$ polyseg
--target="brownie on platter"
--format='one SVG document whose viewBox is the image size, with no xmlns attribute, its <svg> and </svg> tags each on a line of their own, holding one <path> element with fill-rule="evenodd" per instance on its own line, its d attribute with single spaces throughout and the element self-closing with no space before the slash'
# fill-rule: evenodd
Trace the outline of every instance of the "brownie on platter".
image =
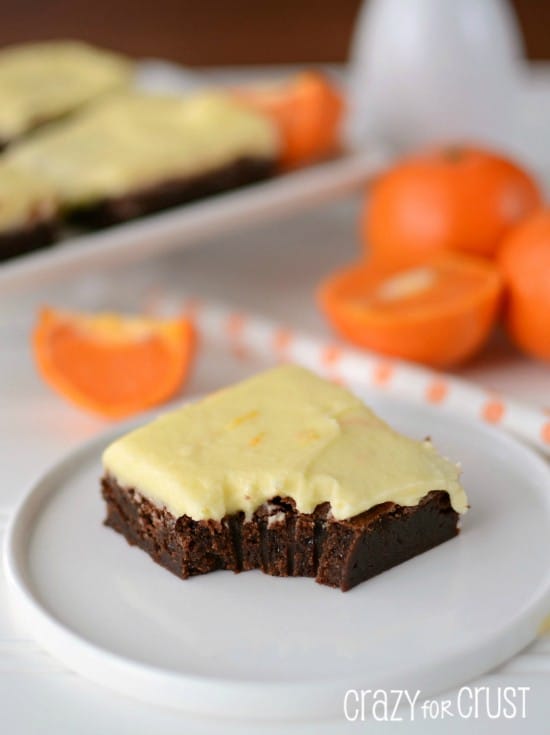
<svg viewBox="0 0 550 735">
<path fill-rule="evenodd" d="M 105 451 L 102 493 L 107 506 L 106 524 L 125 536 L 128 542 L 145 550 L 153 559 L 183 579 L 224 568 L 236 572 L 259 569 L 271 575 L 313 577 L 322 584 L 346 590 L 457 535 L 460 514 L 468 508 L 457 465 L 438 454 L 429 440 L 416 441 L 395 432 L 350 392 L 297 366 L 287 365 L 268 371 L 165 415 L 113 442 Z"/>
<path fill-rule="evenodd" d="M 89 107 L 68 119 L 49 126 L 10 148 L 7 155 L 13 165 L 28 173 L 38 175 L 48 181 L 58 196 L 64 211 L 70 219 L 96 227 L 124 221 L 152 212 L 257 181 L 274 174 L 281 142 L 273 122 L 263 115 L 246 107 L 224 92 L 207 91 L 180 97 L 131 92 L 114 95 Z"/>
<path fill-rule="evenodd" d="M 57 230 L 58 208 L 57 199 L 51 188 L 38 178 L 2 163 L 0 167 L 0 260 L 23 254 L 49 244 L 53 241 Z"/>
<path fill-rule="evenodd" d="M 0 149 L 41 125 L 55 120 L 75 111 L 84 105 L 104 95 L 128 86 L 133 78 L 133 65 L 120 55 L 79 42 L 71 41 L 50 41 L 6 47 L 0 51 Z"/>
</svg>

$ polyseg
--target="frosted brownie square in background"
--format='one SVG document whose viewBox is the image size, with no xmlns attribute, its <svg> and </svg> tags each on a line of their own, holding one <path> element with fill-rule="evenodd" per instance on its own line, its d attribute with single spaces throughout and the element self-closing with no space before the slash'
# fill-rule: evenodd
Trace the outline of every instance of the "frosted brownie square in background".
<svg viewBox="0 0 550 735">
<path fill-rule="evenodd" d="M 137 92 L 115 95 L 90 107 L 67 120 L 48 127 L 9 149 L 7 155 L 12 165 L 47 182 L 56 193 L 67 216 L 79 222 L 94 226 L 108 225 L 256 181 L 274 173 L 280 145 L 277 130 L 269 119 L 235 101 L 231 95 L 213 91 L 183 97 L 152 95 Z"/>
<path fill-rule="evenodd" d="M 70 41 L 51 41 L 7 47 L 0 51 L 0 149 L 39 126 L 57 119 L 106 94 L 127 87 L 133 80 L 133 64 L 122 56 L 78 42 Z"/>
<path fill-rule="evenodd" d="M 54 240 L 57 231 L 58 217 L 58 205 L 57 198 L 49 185 L 37 177 L 0 162 L 0 260 L 25 253 L 49 244 Z"/>
</svg>

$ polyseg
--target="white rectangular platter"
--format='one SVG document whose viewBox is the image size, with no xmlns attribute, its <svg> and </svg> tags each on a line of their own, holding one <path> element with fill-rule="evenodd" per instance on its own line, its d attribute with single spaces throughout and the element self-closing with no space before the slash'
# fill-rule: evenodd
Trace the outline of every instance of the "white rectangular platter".
<svg viewBox="0 0 550 735">
<path fill-rule="evenodd" d="M 364 184 L 381 169 L 386 159 L 382 151 L 375 150 L 358 153 L 351 153 L 337 159 L 246 187 L 95 232 L 70 236 L 47 248 L 12 259 L 0 264 L 0 296 L 62 277 L 74 276 L 93 267 L 109 267 L 153 257 L 168 251 L 184 248 L 232 229 L 287 215 L 339 197 Z"/>
<path fill-rule="evenodd" d="M 172 250 L 185 248 L 229 230 L 288 215 L 339 197 L 364 184 L 381 169 L 389 156 L 379 148 L 358 152 L 349 152 L 338 158 L 255 184 L 99 231 L 68 233 L 52 246 L 0 263 L 0 297 L 60 278 L 73 277 L 92 268 L 106 268 L 150 258 Z M 194 74 L 176 65 L 161 61 L 143 61 L 138 66 L 137 85 L 151 92 L 183 93 L 214 84 L 238 83 L 254 74 L 239 72 L 219 78 L 213 73 Z M 282 68 L 281 74 L 290 73 L 290 69 Z"/>
</svg>

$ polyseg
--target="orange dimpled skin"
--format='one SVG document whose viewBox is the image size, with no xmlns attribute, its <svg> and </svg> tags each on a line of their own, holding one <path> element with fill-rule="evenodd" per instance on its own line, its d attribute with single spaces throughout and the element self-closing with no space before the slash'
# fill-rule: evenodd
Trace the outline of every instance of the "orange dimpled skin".
<svg viewBox="0 0 550 735">
<path fill-rule="evenodd" d="M 519 347 L 529 354 L 542 359 L 550 360 L 550 208 L 533 215 L 517 226 L 503 242 L 499 255 L 499 263 L 507 289 L 506 320 L 508 331 Z"/>
<path fill-rule="evenodd" d="M 360 264 L 334 274 L 321 285 L 318 295 L 320 307 L 338 332 L 355 344 L 385 354 L 441 368 L 459 364 L 474 355 L 485 342 L 497 315 L 502 288 L 499 273 L 490 262 L 475 257 L 455 254 L 444 254 L 421 266 L 394 272 L 382 271 L 370 265 Z"/>
<path fill-rule="evenodd" d="M 509 160 L 493 153 L 471 147 L 454 146 L 439 149 L 404 160 L 382 174 L 372 187 L 363 212 L 361 226 L 363 242 L 372 259 L 378 266 L 386 268 L 400 268 L 415 265 L 442 251 L 457 251 L 488 257 L 495 255 L 502 239 L 521 219 L 541 206 L 541 195 L 535 182 L 526 172 Z"/>
<path fill-rule="evenodd" d="M 193 354 L 194 340 L 193 329 L 189 321 L 184 319 L 164 320 L 106 314 L 89 315 L 44 308 L 40 313 L 33 335 L 34 356 L 40 374 L 53 389 L 76 404 L 109 418 L 120 418 L 160 404 L 175 394 L 185 380 Z"/>
<path fill-rule="evenodd" d="M 340 129 L 344 107 L 342 95 L 324 74 L 314 71 L 306 71 L 290 79 L 277 84 L 244 88 L 235 91 L 236 95 L 243 101 L 272 118 L 280 133 L 282 145 L 280 164 L 282 168 L 294 168 L 326 157 L 336 152 L 339 146 Z"/>
</svg>

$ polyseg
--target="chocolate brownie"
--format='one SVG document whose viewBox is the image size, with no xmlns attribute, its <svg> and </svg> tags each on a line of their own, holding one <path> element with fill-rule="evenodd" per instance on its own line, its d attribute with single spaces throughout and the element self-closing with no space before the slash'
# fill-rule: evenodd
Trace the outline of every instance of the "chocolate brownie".
<svg viewBox="0 0 550 735">
<path fill-rule="evenodd" d="M 280 148 L 278 133 L 272 121 L 238 102 L 229 94 L 212 90 L 183 97 L 154 95 L 136 92 L 114 95 L 83 110 L 67 120 L 53 124 L 9 147 L 6 156 L 14 167 L 28 175 L 39 175 L 52 187 L 67 218 L 74 222 L 94 227 L 110 225 L 266 178 L 275 172 Z"/>
<path fill-rule="evenodd" d="M 100 228 L 119 223 L 229 190 L 251 184 L 270 177 L 275 173 L 275 163 L 273 159 L 242 157 L 219 169 L 193 176 L 171 179 L 147 188 L 129 192 L 123 195 L 107 198 L 82 206 L 77 207 L 68 214 L 69 220 L 84 227 Z"/>
<path fill-rule="evenodd" d="M 458 516 L 468 508 L 466 495 L 459 482 L 459 466 L 439 454 L 429 440 L 417 441 L 394 431 L 351 392 L 296 365 L 283 365 L 168 413 L 112 442 L 103 454 L 102 494 L 107 506 L 106 524 L 149 553 L 155 560 L 183 578 L 224 568 L 236 572 L 258 569 L 275 576 L 309 576 L 326 585 L 345 590 L 458 534 Z"/>
<path fill-rule="evenodd" d="M 123 535 L 129 543 L 145 550 L 155 561 L 183 579 L 217 570 L 243 571 L 257 569 L 274 576 L 298 576 L 315 577 L 317 582 L 346 591 L 360 583 L 453 537 L 458 533 L 458 514 L 452 509 L 447 492 L 435 491 L 425 496 L 417 506 L 408 507 L 389 502 L 378 505 L 351 519 L 340 521 L 333 519 L 329 503 L 320 504 L 311 514 L 299 513 L 292 498 L 276 498 L 258 508 L 248 521 L 242 512 L 226 516 L 219 521 L 195 521 L 187 516 L 176 518 L 169 512 L 154 505 L 135 490 L 123 488 L 108 474 L 102 481 L 102 494 L 107 506 L 106 524 Z"/>
<path fill-rule="evenodd" d="M 58 224 L 55 218 L 51 218 L 53 219 L 34 222 L 22 226 L 16 229 L 12 229 L 4 232 L 0 232 L 0 261 L 24 254 L 51 245 L 54 241 L 58 231 Z"/>
<path fill-rule="evenodd" d="M 49 244 L 54 240 L 57 231 L 58 211 L 58 203 L 50 186 L 39 177 L 21 171 L 5 162 L 0 162 L 0 260 L 23 254 Z"/>
<path fill-rule="evenodd" d="M 129 86 L 134 76 L 133 64 L 120 55 L 76 41 L 48 41 L 6 47 L 0 50 L 0 148 L 8 145 L 44 124 L 62 118 L 98 98 Z"/>
</svg>

